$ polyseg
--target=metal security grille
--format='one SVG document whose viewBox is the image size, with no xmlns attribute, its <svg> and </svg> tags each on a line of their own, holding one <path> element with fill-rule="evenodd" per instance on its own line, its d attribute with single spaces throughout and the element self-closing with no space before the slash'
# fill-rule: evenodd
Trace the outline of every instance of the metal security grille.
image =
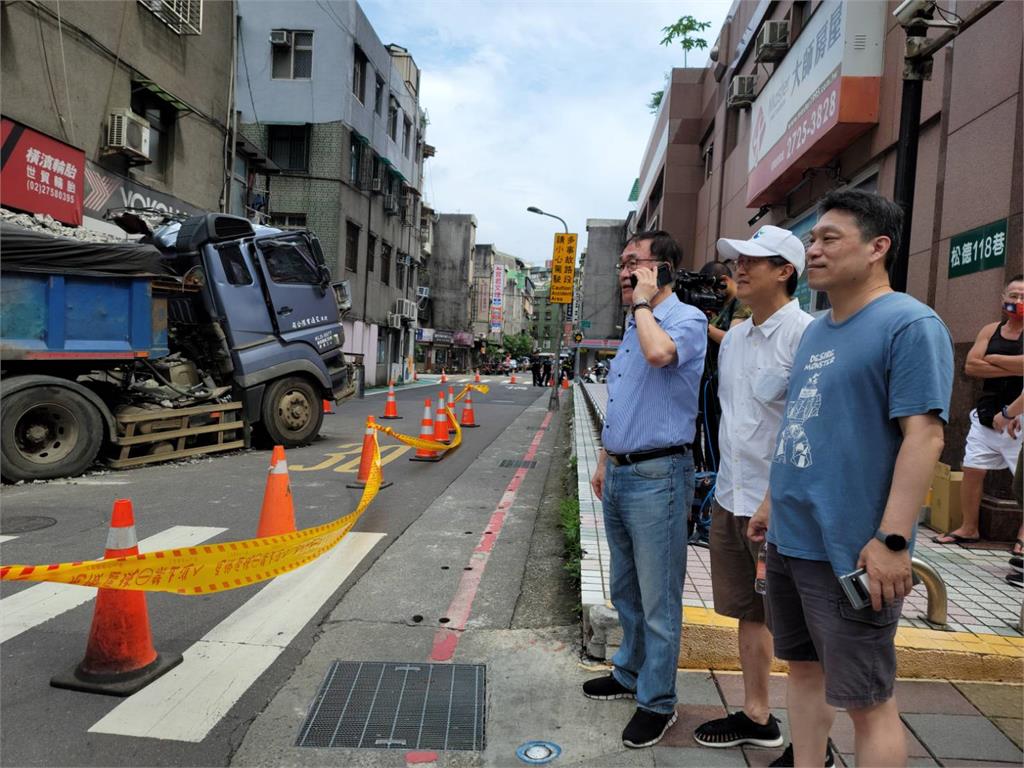
<svg viewBox="0 0 1024 768">
<path fill-rule="evenodd" d="M 536 467 L 537 462 L 533 460 L 519 460 L 507 459 L 500 462 L 500 467 L 519 468 L 524 468 L 528 469 Z"/>
<path fill-rule="evenodd" d="M 300 731 L 296 745 L 302 747 L 462 750 L 481 751 L 485 746 L 486 668 L 482 665 L 426 664 L 399 662 L 336 662 L 331 666 Z"/>
</svg>

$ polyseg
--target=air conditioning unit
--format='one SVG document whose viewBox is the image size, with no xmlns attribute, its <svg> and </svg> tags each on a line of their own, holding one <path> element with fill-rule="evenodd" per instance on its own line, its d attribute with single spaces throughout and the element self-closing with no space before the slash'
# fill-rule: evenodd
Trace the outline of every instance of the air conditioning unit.
<svg viewBox="0 0 1024 768">
<path fill-rule="evenodd" d="M 392 313 L 388 315 L 388 327 L 395 329 L 402 329 L 402 319 L 401 315 Z"/>
<path fill-rule="evenodd" d="M 405 299 L 401 299 L 404 307 L 404 316 L 410 319 L 414 319 L 417 317 L 418 311 L 416 302 Z"/>
<path fill-rule="evenodd" d="M 291 35 L 290 31 L 282 29 L 271 30 L 269 41 L 272 46 L 279 47 L 291 47 Z"/>
<path fill-rule="evenodd" d="M 741 75 L 734 77 L 730 83 L 727 101 L 727 106 L 732 109 L 740 109 L 748 107 L 753 103 L 755 97 L 756 81 L 756 75 Z"/>
<path fill-rule="evenodd" d="M 430 240 L 431 232 L 429 226 L 421 226 L 419 230 L 419 238 L 420 242 L 425 244 Z"/>
<path fill-rule="evenodd" d="M 789 32 L 790 26 L 788 20 L 769 20 L 764 23 L 759 32 L 755 42 L 755 60 L 759 62 L 777 62 L 783 59 L 789 47 Z"/>
<path fill-rule="evenodd" d="M 378 193 L 382 192 L 383 186 L 383 179 L 379 178 L 373 178 L 371 182 L 371 188 L 372 192 Z"/>
<path fill-rule="evenodd" d="M 118 109 L 110 112 L 107 139 L 107 150 L 118 152 L 143 160 L 149 161 L 150 125 L 145 119 L 135 114 L 129 109 Z"/>
<path fill-rule="evenodd" d="M 430 286 L 417 286 L 416 293 L 417 297 L 425 299 L 430 297 Z"/>
<path fill-rule="evenodd" d="M 398 210 L 396 194 L 392 193 L 384 193 L 384 211 L 390 213 L 394 213 Z"/>
</svg>

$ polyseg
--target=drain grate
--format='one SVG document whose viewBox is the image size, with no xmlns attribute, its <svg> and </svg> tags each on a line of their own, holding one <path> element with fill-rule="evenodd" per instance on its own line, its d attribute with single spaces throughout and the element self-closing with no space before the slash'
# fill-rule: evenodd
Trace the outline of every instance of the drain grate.
<svg viewBox="0 0 1024 768">
<path fill-rule="evenodd" d="M 9 535 L 26 533 L 47 528 L 56 524 L 57 520 L 54 518 L 43 516 L 11 516 L 0 519 L 0 534 Z"/>
<path fill-rule="evenodd" d="M 529 469 L 535 467 L 537 463 L 535 460 L 521 460 L 507 459 L 500 462 L 500 467 L 521 468 L 525 468 Z"/>
<path fill-rule="evenodd" d="M 402 662 L 336 662 L 332 664 L 302 726 L 296 745 L 302 747 L 463 750 L 481 751 L 485 745 L 486 671 L 485 665 L 443 664 L 425 664 Z"/>
</svg>

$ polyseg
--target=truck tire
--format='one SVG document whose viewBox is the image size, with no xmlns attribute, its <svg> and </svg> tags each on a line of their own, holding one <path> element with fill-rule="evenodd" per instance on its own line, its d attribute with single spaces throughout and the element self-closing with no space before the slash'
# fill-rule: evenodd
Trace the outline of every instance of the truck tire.
<svg viewBox="0 0 1024 768">
<path fill-rule="evenodd" d="M 19 390 L 4 397 L 0 411 L 0 453 L 3 459 L 0 474 L 9 481 L 45 479 L 80 475 L 92 465 L 103 443 L 104 429 L 101 415 L 94 405 L 78 393 L 60 386 L 38 386 Z"/>
<path fill-rule="evenodd" d="M 323 420 L 322 403 L 316 389 L 307 379 L 297 376 L 292 376 L 276 380 L 267 386 L 262 403 L 261 416 L 262 427 L 273 444 L 291 447 L 309 444 L 318 434 Z"/>
</svg>

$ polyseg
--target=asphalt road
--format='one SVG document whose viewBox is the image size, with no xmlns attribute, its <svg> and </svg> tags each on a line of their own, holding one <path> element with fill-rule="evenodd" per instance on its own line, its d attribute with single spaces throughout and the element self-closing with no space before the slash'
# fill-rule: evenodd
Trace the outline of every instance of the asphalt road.
<svg viewBox="0 0 1024 768">
<path fill-rule="evenodd" d="M 439 463 L 409 462 L 414 450 L 381 436 L 385 478 L 395 484 L 383 490 L 356 527 L 352 540 L 364 546 L 328 584 L 322 596 L 315 598 L 298 589 L 293 602 L 316 600 L 305 608 L 312 618 L 296 620 L 282 602 L 263 607 L 258 621 L 271 626 L 279 620 L 284 641 L 247 685 L 242 671 L 250 662 L 244 652 L 230 653 L 201 687 L 222 694 L 219 702 L 197 694 L 191 740 L 167 740 L 156 730 L 146 737 L 122 735 L 122 721 L 134 718 L 130 700 L 51 688 L 50 677 L 68 672 L 82 659 L 93 611 L 92 599 L 48 618 L 48 607 L 35 597 L 49 587 L 6 583 L 0 585 L 0 627 L 4 628 L 0 657 L 0 763 L 7 765 L 225 765 L 251 722 L 286 681 L 315 641 L 321 620 L 400 535 L 536 400 L 547 393 L 527 385 L 509 386 L 506 378 L 485 378 L 491 393 L 473 398 L 479 429 L 464 430 L 463 445 Z M 270 452 L 256 450 L 119 472 L 95 472 L 72 480 L 3 487 L 0 492 L 3 563 L 40 564 L 99 557 L 104 550 L 113 499 L 133 500 L 138 538 L 184 536 L 211 544 L 255 536 Z M 334 519 L 355 508 L 361 491 L 344 487 L 355 478 L 366 415 L 382 415 L 385 399 L 382 393 L 346 403 L 325 419 L 320 441 L 287 453 L 298 527 L 305 528 Z M 154 643 L 159 652 L 186 654 L 184 667 L 195 666 L 196 642 L 221 632 L 225 618 L 255 611 L 262 585 L 205 596 L 148 595 L 148 605 Z M 439 386 L 401 387 L 396 395 L 402 420 L 385 422 L 402 433 L 418 435 L 425 397 L 436 398 Z M 11 626 L 14 605 L 27 612 L 21 626 Z M 522 446 L 509 445 L 509 459 L 519 456 Z M 34 521 L 47 527 L 24 531 Z M 466 377 L 451 377 L 457 388 Z"/>
</svg>

